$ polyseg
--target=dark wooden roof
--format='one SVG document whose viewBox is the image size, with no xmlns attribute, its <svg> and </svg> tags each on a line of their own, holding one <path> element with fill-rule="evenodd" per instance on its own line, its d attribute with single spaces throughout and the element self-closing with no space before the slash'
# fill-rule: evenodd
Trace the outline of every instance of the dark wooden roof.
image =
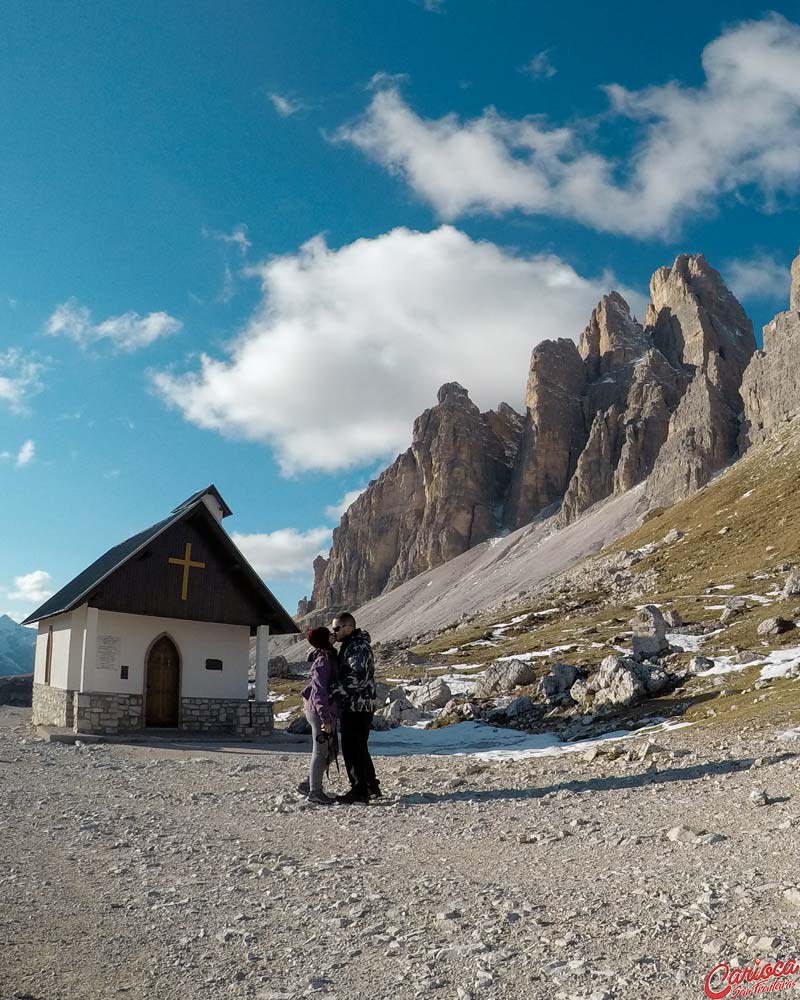
<svg viewBox="0 0 800 1000">
<path fill-rule="evenodd" d="M 109 611 L 251 626 L 268 625 L 273 634 L 298 633 L 298 627 L 261 579 L 202 500 L 205 489 L 177 508 L 171 515 L 109 550 L 30 615 L 23 624 L 29 624 L 73 609 L 85 603 Z M 187 545 L 191 545 L 191 562 L 204 564 L 189 570 L 188 585 L 181 594 L 184 571 L 180 561 L 184 559 Z"/>
</svg>

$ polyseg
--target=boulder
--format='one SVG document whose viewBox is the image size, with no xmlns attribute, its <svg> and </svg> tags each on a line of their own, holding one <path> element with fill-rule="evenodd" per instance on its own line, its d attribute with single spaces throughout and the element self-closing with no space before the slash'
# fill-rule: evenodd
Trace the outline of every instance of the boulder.
<svg viewBox="0 0 800 1000">
<path fill-rule="evenodd" d="M 375 714 L 385 719 L 391 726 L 395 726 L 403 724 L 412 724 L 418 721 L 422 718 L 421 712 L 406 698 L 398 698 L 390 702 L 382 708 L 378 710 Z"/>
<path fill-rule="evenodd" d="M 673 629 L 683 627 L 683 620 L 679 612 L 673 609 L 668 609 L 663 612 L 664 619 L 668 627 Z"/>
<path fill-rule="evenodd" d="M 715 664 L 713 659 L 700 655 L 696 655 L 688 662 L 687 670 L 690 675 L 697 675 L 713 668 Z"/>
<path fill-rule="evenodd" d="M 402 701 L 407 699 L 407 695 L 405 689 L 402 685 L 397 685 L 397 686 L 390 688 L 387 693 L 386 699 L 390 704 L 398 700 Z"/>
<path fill-rule="evenodd" d="M 576 667 L 568 664 L 558 663 L 552 665 L 549 673 L 540 680 L 539 690 L 544 700 L 551 704 L 559 704 L 570 700 L 570 690 L 578 678 L 579 672 Z"/>
<path fill-rule="evenodd" d="M 309 723 L 303 714 L 290 723 L 286 728 L 286 732 L 295 735 L 310 735 L 312 731 Z"/>
<path fill-rule="evenodd" d="M 424 684 L 410 695 L 411 702 L 419 710 L 425 712 L 445 707 L 452 697 L 452 693 L 446 682 L 440 678 L 436 678 Z"/>
<path fill-rule="evenodd" d="M 779 617 L 765 619 L 759 625 L 756 632 L 760 635 L 778 635 L 796 628 L 794 621 Z"/>
<path fill-rule="evenodd" d="M 782 598 L 786 599 L 793 597 L 800 596 L 800 570 L 793 570 L 787 579 L 781 594 Z"/>
<path fill-rule="evenodd" d="M 515 687 L 531 684 L 535 681 L 535 671 L 532 665 L 528 662 L 520 660 L 512 660 L 493 663 L 476 684 L 474 691 L 476 697 L 484 698 L 503 693 L 513 691 Z"/>
<path fill-rule="evenodd" d="M 505 712 L 508 719 L 512 721 L 522 717 L 530 713 L 535 707 L 535 703 L 530 696 L 525 695 L 516 698 L 506 707 Z"/>
<path fill-rule="evenodd" d="M 286 657 L 281 655 L 277 655 L 269 658 L 268 667 L 268 674 L 270 678 L 275 678 L 279 679 L 288 678 L 292 675 L 289 663 Z"/>
<path fill-rule="evenodd" d="M 389 685 L 381 681 L 376 681 L 376 703 L 379 707 L 385 704 L 389 696 L 390 690 Z"/>
<path fill-rule="evenodd" d="M 632 641 L 633 653 L 635 657 L 645 658 L 670 652 L 670 645 L 666 638 L 667 624 L 659 608 L 652 604 L 648 604 L 641 608 L 629 623 L 633 632 Z"/>
<path fill-rule="evenodd" d="M 608 714 L 619 708 L 628 707 L 648 696 L 656 694 L 669 685 L 671 679 L 657 663 L 641 662 L 629 657 L 611 655 L 603 660 L 598 670 L 587 679 L 577 681 L 570 690 L 570 696 L 579 704 L 583 706 L 590 704 L 596 713 Z"/>
</svg>

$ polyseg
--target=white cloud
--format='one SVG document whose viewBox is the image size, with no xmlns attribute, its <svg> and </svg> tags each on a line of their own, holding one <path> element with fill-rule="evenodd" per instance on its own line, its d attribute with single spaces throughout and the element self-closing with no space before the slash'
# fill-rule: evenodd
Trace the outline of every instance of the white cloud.
<svg viewBox="0 0 800 1000">
<path fill-rule="evenodd" d="M 724 269 L 728 285 L 740 300 L 759 299 L 771 301 L 784 300 L 788 303 L 790 283 L 790 264 L 778 261 L 766 253 L 760 252 L 748 259 L 737 259 L 730 261 Z"/>
<path fill-rule="evenodd" d="M 607 117 L 635 121 L 640 128 L 635 142 L 613 158 L 591 148 L 596 122 L 584 121 L 569 127 L 551 127 L 540 117 L 506 118 L 490 107 L 477 119 L 463 122 L 453 113 L 437 120 L 421 118 L 404 100 L 395 84 L 377 90 L 361 120 L 336 132 L 336 139 L 352 143 L 385 167 L 403 177 L 418 196 L 429 202 L 443 219 L 451 220 L 468 213 L 518 211 L 570 218 L 600 230 L 644 237 L 673 235 L 687 215 L 714 210 L 722 196 L 758 191 L 770 209 L 780 196 L 795 195 L 800 187 L 800 27 L 775 14 L 728 29 L 705 48 L 701 58 L 706 80 L 700 88 L 672 82 L 632 92 L 616 84 L 605 88 L 612 109 Z"/>
<path fill-rule="evenodd" d="M 549 79 L 556 75 L 557 71 L 550 58 L 551 48 L 538 52 L 521 70 L 537 79 Z"/>
<path fill-rule="evenodd" d="M 14 583 L 14 590 L 10 591 L 7 596 L 11 600 L 17 600 L 38 604 L 48 599 L 52 594 L 51 585 L 53 580 L 48 572 L 37 570 L 15 578 Z"/>
<path fill-rule="evenodd" d="M 314 558 L 329 551 L 332 539 L 331 528 L 320 527 L 301 532 L 294 529 L 280 529 L 270 533 L 254 534 L 233 533 L 231 537 L 254 568 L 267 581 L 301 576 L 308 579 Z"/>
<path fill-rule="evenodd" d="M 337 250 L 329 248 L 321 235 L 307 242 L 299 253 L 274 258 L 259 267 L 264 300 L 223 361 L 202 354 L 199 370 L 183 374 L 160 372 L 151 376 L 158 392 L 197 426 L 272 445 L 284 475 L 312 469 L 332 471 L 392 458 L 409 446 L 414 417 L 435 403 L 440 384 L 457 379 L 483 410 L 505 400 L 521 410 L 531 349 L 542 338 L 576 337 L 584 327 L 596 302 L 610 288 L 611 275 L 588 281 L 554 255 L 524 256 L 478 241 L 447 225 L 426 234 L 400 228 L 373 239 L 360 239 Z M 632 306 L 641 314 L 643 299 L 633 295 Z"/>
<path fill-rule="evenodd" d="M 268 95 L 270 101 L 277 112 L 284 117 L 288 117 L 297 113 L 305 109 L 306 105 L 300 101 L 273 92 Z"/>
<path fill-rule="evenodd" d="M 19 451 L 16 458 L 16 465 L 18 469 L 29 464 L 33 459 L 35 455 L 35 445 L 34 441 L 29 439 L 24 442 Z"/>
<path fill-rule="evenodd" d="M 72 298 L 57 307 L 46 323 L 45 332 L 51 336 L 64 335 L 70 337 L 83 346 L 102 340 L 109 340 L 119 350 L 132 351 L 148 346 L 160 338 L 177 333 L 183 327 L 181 322 L 163 311 L 151 313 L 143 317 L 131 310 L 119 316 L 109 318 L 98 324 L 92 324 L 90 310 Z"/>
<path fill-rule="evenodd" d="M 366 487 L 347 492 L 337 504 L 333 505 L 327 506 L 325 510 L 326 517 L 332 520 L 338 521 L 357 498 L 365 491 Z"/>
<path fill-rule="evenodd" d="M 41 376 L 44 366 L 30 357 L 25 356 L 19 349 L 10 349 L 0 353 L 0 403 L 5 403 L 13 412 L 22 413 L 26 411 L 29 398 L 42 389 Z"/>
</svg>

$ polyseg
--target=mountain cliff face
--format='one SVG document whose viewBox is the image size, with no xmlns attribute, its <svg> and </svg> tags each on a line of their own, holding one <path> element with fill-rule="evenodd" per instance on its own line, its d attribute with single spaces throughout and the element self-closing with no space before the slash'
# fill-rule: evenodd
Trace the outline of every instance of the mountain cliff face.
<svg viewBox="0 0 800 1000">
<path fill-rule="evenodd" d="M 425 411 L 414 423 L 412 445 L 347 509 L 333 535 L 333 544 L 328 560 L 315 562 L 315 584 L 312 598 L 304 608 L 355 607 L 379 593 L 452 558 L 499 532 L 499 515 L 508 493 L 514 457 L 518 449 L 524 419 L 506 404 L 483 415 L 458 383 L 447 383 L 439 389 L 437 405 Z"/>
<path fill-rule="evenodd" d="M 524 416 L 502 403 L 498 410 L 480 414 L 464 388 L 453 382 L 440 388 L 438 403 L 415 421 L 412 444 L 350 507 L 336 530 L 329 558 L 316 560 L 312 599 L 301 602 L 299 612 L 357 606 L 497 535 L 558 511 L 556 527 L 565 527 L 595 503 L 644 483 L 649 505 L 668 505 L 699 488 L 750 444 L 759 442 L 779 422 L 800 408 L 800 256 L 793 265 L 790 311 L 779 315 L 764 331 L 764 351 L 757 352 L 751 323 L 717 271 L 700 255 L 683 255 L 653 274 L 644 325 L 636 319 L 622 296 L 613 291 L 601 299 L 577 343 L 566 339 L 539 342 L 533 350 L 528 376 Z"/>
<path fill-rule="evenodd" d="M 763 350 L 756 352 L 744 375 L 742 383 L 743 415 L 739 444 L 742 451 L 765 440 L 773 430 L 800 411 L 800 253 L 791 266 L 790 311 L 780 313 L 763 328 Z"/>
</svg>

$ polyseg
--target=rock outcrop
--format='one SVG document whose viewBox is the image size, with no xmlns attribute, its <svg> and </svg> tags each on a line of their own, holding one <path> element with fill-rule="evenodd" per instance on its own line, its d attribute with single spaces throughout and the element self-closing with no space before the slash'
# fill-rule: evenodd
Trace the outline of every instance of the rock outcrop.
<svg viewBox="0 0 800 1000">
<path fill-rule="evenodd" d="M 763 328 L 763 350 L 756 352 L 744 374 L 741 391 L 743 402 L 743 416 L 739 445 L 741 452 L 764 441 L 777 426 L 800 413 L 800 253 L 792 264 L 791 273 L 790 310 L 779 314 Z"/>
<path fill-rule="evenodd" d="M 587 382 L 586 367 L 573 340 L 562 339 L 541 342 L 533 350 L 526 392 L 526 414 L 523 436 L 514 467 L 510 494 L 505 519 L 506 526 L 513 530 L 527 523 L 548 506 L 561 501 L 586 440 L 586 431 L 581 398 Z"/>
<path fill-rule="evenodd" d="M 523 427 L 523 418 L 505 403 L 496 410 L 482 414 L 459 383 L 447 383 L 439 389 L 437 405 L 425 411 L 414 423 L 411 447 L 399 457 L 352 504 L 333 533 L 333 543 L 328 559 L 315 562 L 315 584 L 311 600 L 305 604 L 305 611 L 322 608 L 354 608 L 383 592 L 456 556 L 498 532 L 499 516 L 509 492 L 513 464 Z"/>
<path fill-rule="evenodd" d="M 564 527 L 596 503 L 648 480 L 647 497 L 650 504 L 669 504 L 699 488 L 736 456 L 743 404 L 746 412 L 741 434 L 755 441 L 795 407 L 800 394 L 800 365 L 790 363 L 800 345 L 800 312 L 782 313 L 765 333 L 765 351 L 756 354 L 752 325 L 737 300 L 702 255 L 684 255 L 654 273 L 644 327 L 636 320 L 624 298 L 615 291 L 601 298 L 577 344 L 567 339 L 539 342 L 532 352 L 523 417 L 506 404 L 482 414 L 456 382 L 441 387 L 437 404 L 415 420 L 411 445 L 344 513 L 328 558 L 317 557 L 312 598 L 302 600 L 297 612 L 310 617 L 320 609 L 354 608 L 505 530 L 515 530 L 542 515 L 560 511 L 556 526 Z M 793 267 L 792 304 L 800 301 L 800 257 Z"/>
<path fill-rule="evenodd" d="M 751 322 L 720 276 L 701 255 L 691 256 L 678 256 L 672 268 L 660 268 L 651 279 L 651 304 L 648 308 L 646 324 L 655 344 L 674 367 L 681 368 L 692 376 L 690 384 L 670 420 L 667 439 L 659 453 L 648 481 L 648 494 L 653 502 L 669 504 L 706 484 L 709 479 L 735 456 L 740 413 L 742 406 L 740 391 L 742 376 L 756 348 Z"/>
</svg>

